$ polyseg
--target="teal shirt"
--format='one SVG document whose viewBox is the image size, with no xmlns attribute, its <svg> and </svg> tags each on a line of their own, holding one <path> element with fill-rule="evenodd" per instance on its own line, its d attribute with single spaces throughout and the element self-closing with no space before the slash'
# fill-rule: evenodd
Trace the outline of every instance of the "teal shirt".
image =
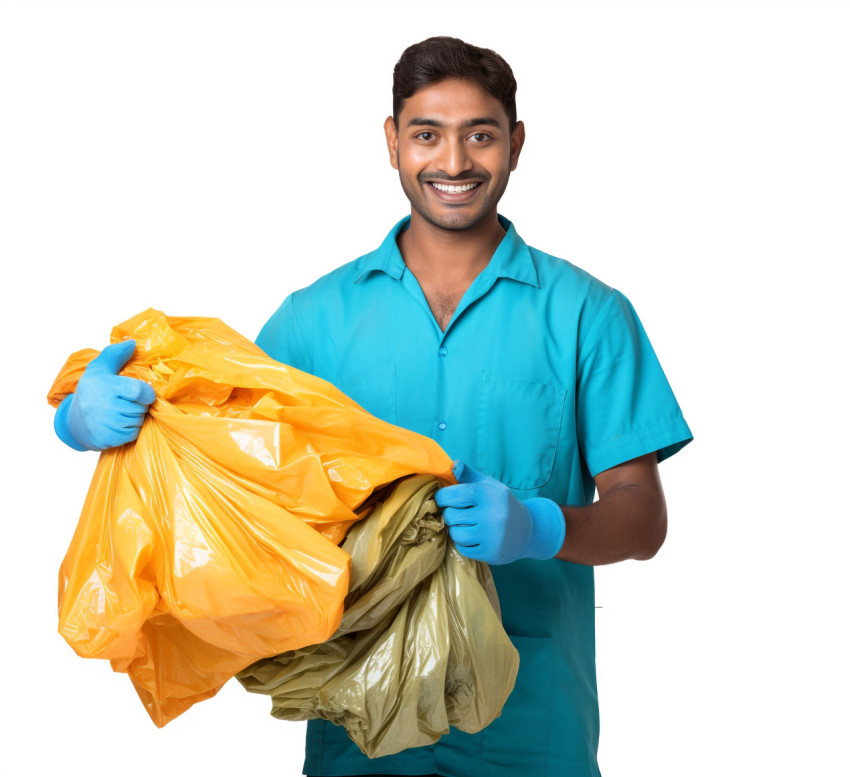
<svg viewBox="0 0 850 777">
<path fill-rule="evenodd" d="M 655 450 L 660 461 L 675 453 L 693 438 L 638 317 L 626 297 L 571 264 L 527 246 L 507 219 L 499 217 L 506 234 L 489 262 L 464 295 L 445 331 L 441 331 L 413 274 L 407 270 L 395 239 L 409 225 L 409 217 L 397 223 L 377 250 L 343 266 L 288 297 L 263 328 L 256 342 L 269 356 L 328 380 L 377 417 L 433 438 L 452 457 L 502 481 L 521 499 L 544 495 L 562 505 L 587 505 L 593 501 L 595 474 Z M 451 777 L 479 774 L 491 777 L 596 776 L 599 723 L 595 670 L 593 568 L 556 560 L 524 560 L 492 568 L 500 600 L 504 627 L 521 654 L 517 684 L 500 717 L 478 735 L 453 730 L 436 744 L 369 761 L 348 739 L 343 729 L 319 720 L 308 723 L 305 774 L 318 775 L 439 773 Z"/>
</svg>

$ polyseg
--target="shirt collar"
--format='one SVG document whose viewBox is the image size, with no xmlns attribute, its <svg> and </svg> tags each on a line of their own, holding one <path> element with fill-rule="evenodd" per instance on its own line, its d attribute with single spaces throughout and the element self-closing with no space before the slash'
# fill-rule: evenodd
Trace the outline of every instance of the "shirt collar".
<svg viewBox="0 0 850 777">
<path fill-rule="evenodd" d="M 506 232 L 482 274 L 490 275 L 494 278 L 507 278 L 539 288 L 538 276 L 529 247 L 517 233 L 511 221 L 500 215 L 498 220 Z M 364 278 L 374 272 L 381 271 L 397 280 L 401 279 L 406 268 L 397 244 L 397 236 L 409 226 L 410 216 L 406 216 L 394 225 L 378 249 L 360 258 L 358 271 L 355 283 L 359 283 Z"/>
</svg>

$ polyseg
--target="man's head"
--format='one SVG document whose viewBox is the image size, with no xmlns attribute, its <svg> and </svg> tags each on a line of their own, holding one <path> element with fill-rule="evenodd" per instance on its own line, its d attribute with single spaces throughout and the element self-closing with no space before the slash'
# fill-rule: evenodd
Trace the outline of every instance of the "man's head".
<svg viewBox="0 0 850 777">
<path fill-rule="evenodd" d="M 431 38 L 405 50 L 394 71 L 393 114 L 384 123 L 391 164 L 398 170 L 403 190 L 410 201 L 414 212 L 431 224 L 447 230 L 467 230 L 496 218 L 496 206 L 506 187 L 511 171 L 515 169 L 524 139 L 524 126 L 516 118 L 515 97 L 516 83 L 510 68 L 499 55 L 452 38 Z"/>
</svg>

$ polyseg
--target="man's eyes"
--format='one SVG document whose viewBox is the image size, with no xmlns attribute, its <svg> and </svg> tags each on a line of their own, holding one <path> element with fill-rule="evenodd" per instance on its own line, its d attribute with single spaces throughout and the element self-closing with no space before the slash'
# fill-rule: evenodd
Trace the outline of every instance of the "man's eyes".
<svg viewBox="0 0 850 777">
<path fill-rule="evenodd" d="M 488 133 L 475 133 L 468 139 L 477 144 L 484 143 L 492 139 L 492 136 Z M 417 134 L 415 137 L 425 142 L 430 142 L 436 138 L 436 133 L 429 131 L 424 131 Z"/>
</svg>

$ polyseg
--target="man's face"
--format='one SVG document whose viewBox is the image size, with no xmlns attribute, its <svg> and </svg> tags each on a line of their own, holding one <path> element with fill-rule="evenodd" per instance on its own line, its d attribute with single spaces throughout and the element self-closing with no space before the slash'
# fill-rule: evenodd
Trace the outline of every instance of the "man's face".
<svg viewBox="0 0 850 777">
<path fill-rule="evenodd" d="M 450 78 L 419 90 L 403 103 L 397 130 L 391 116 L 384 124 L 392 166 L 398 170 L 402 187 L 414 210 L 429 223 L 447 230 L 463 230 L 475 227 L 493 214 L 507 185 L 510 174 L 516 167 L 524 136 L 522 122 L 510 133 L 508 117 L 500 101 L 488 94 L 474 82 Z"/>
</svg>

